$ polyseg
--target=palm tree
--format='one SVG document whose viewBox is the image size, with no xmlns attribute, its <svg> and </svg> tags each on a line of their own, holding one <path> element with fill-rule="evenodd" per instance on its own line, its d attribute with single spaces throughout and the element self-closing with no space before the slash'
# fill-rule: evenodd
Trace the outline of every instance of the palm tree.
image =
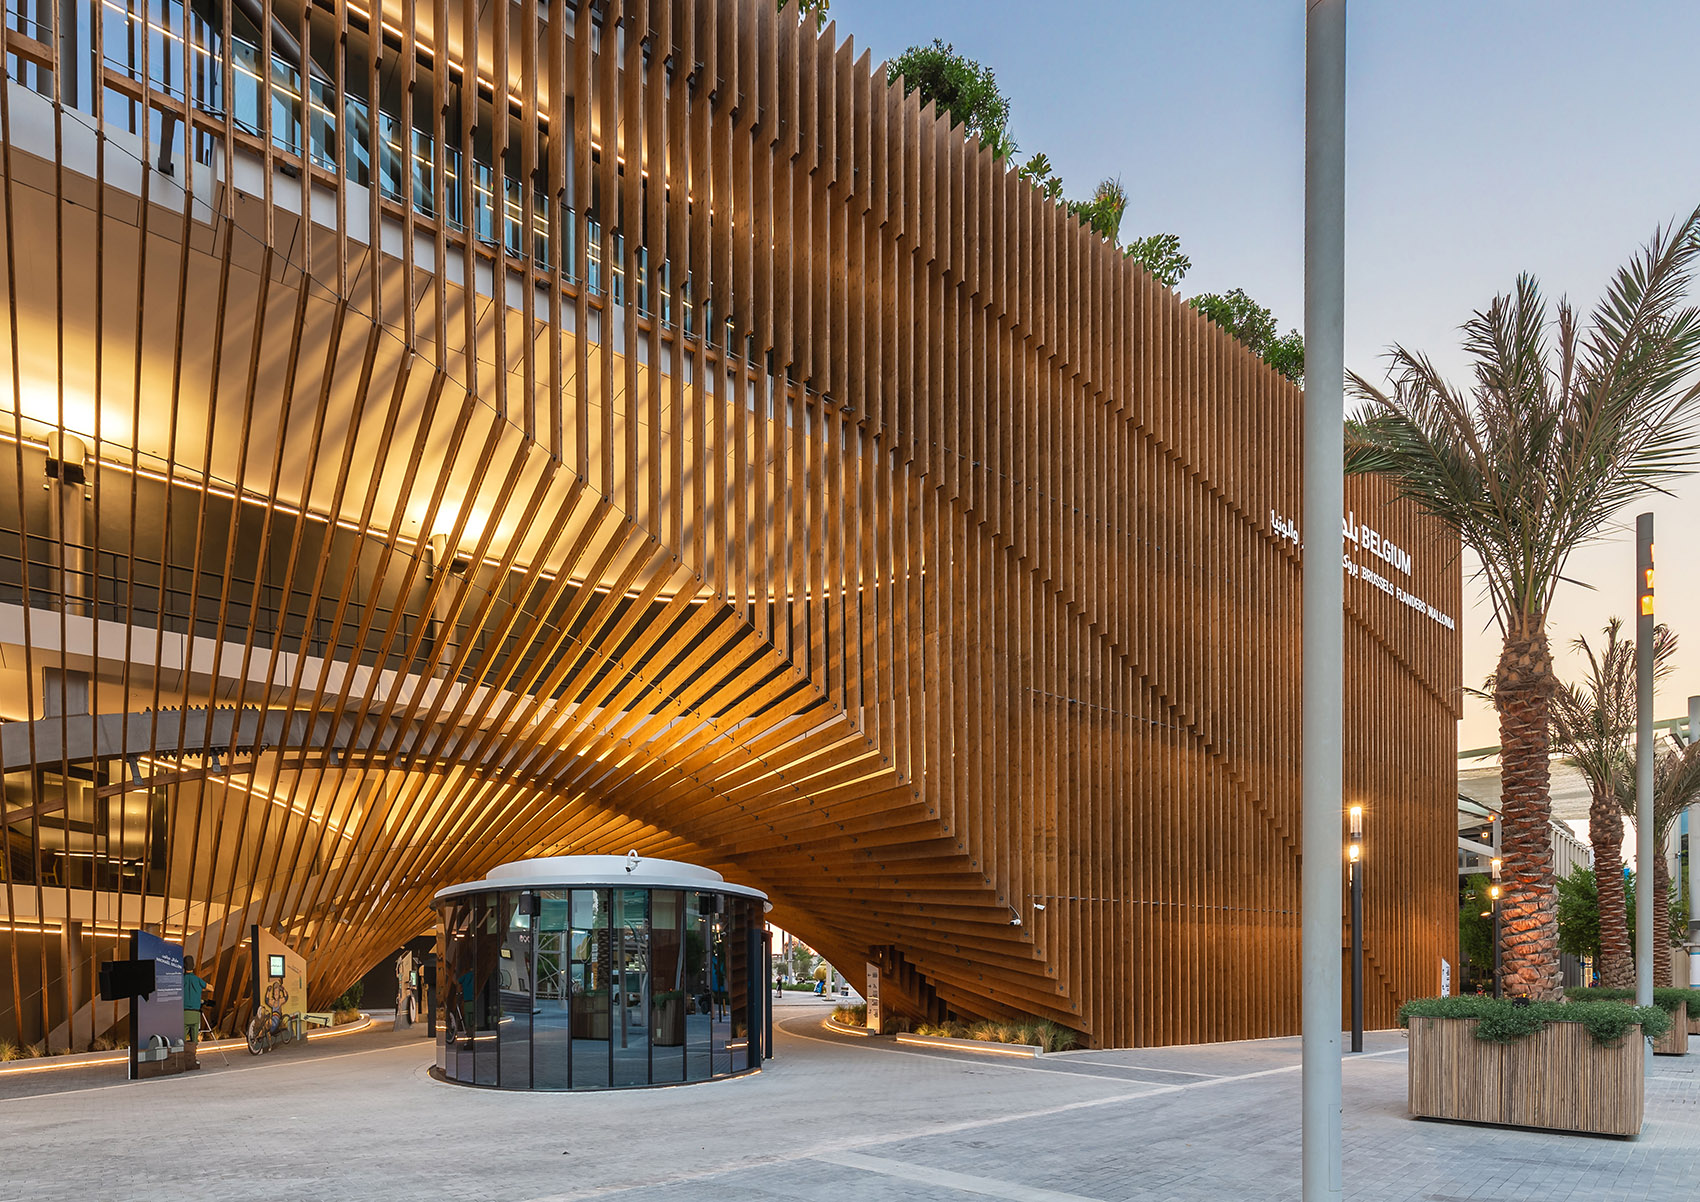
<svg viewBox="0 0 1700 1202">
<path fill-rule="evenodd" d="M 1696 448 L 1692 424 L 1700 389 L 1692 377 L 1700 363 L 1700 310 L 1683 304 L 1700 235 L 1700 209 L 1683 221 L 1658 231 L 1642 252 L 1616 273 L 1584 334 L 1570 305 L 1561 300 L 1552 319 L 1537 283 L 1527 275 L 1463 325 L 1464 349 L 1475 359 L 1473 385 L 1460 391 L 1442 377 L 1427 356 L 1396 346 L 1390 351 L 1390 395 L 1353 373 L 1349 388 L 1367 406 L 1347 431 L 1347 469 L 1389 473 L 1405 496 L 1454 530 L 1479 561 L 1478 573 L 1503 641 L 1493 686 L 1501 743 L 1503 851 L 1502 968 L 1512 992 L 1545 999 L 1557 992 L 1556 906 L 1549 832 L 1550 708 L 1556 686 L 1547 634 L 1548 610 L 1572 552 L 1599 536 L 1626 503 L 1692 469 Z"/>
<path fill-rule="evenodd" d="M 1686 748 L 1656 756 L 1654 766 L 1653 805 L 1654 866 L 1652 911 L 1654 916 L 1653 951 L 1653 979 L 1656 986 L 1673 986 L 1672 932 L 1669 928 L 1670 900 L 1670 876 L 1666 858 L 1661 852 L 1683 811 L 1700 798 L 1700 743 L 1691 742 Z M 1623 813 L 1633 818 L 1636 812 L 1634 775 L 1632 771 L 1620 780 L 1619 793 Z"/>
<path fill-rule="evenodd" d="M 1637 695 L 1634 640 L 1622 638 L 1623 622 L 1614 616 L 1604 627 L 1605 642 L 1598 654 L 1584 636 L 1572 643 L 1588 665 L 1585 679 L 1577 684 L 1559 683 L 1551 702 L 1554 747 L 1588 780 L 1591 796 L 1589 835 L 1593 848 L 1598 889 L 1600 948 L 1598 969 L 1603 986 L 1632 987 L 1635 979 L 1633 955 L 1628 930 L 1622 856 L 1623 814 L 1620 797 L 1624 782 L 1633 780 L 1633 754 L 1629 740 L 1635 728 Z M 1655 678 L 1669 673 L 1677 639 L 1667 626 L 1658 625 L 1653 648 Z"/>
</svg>

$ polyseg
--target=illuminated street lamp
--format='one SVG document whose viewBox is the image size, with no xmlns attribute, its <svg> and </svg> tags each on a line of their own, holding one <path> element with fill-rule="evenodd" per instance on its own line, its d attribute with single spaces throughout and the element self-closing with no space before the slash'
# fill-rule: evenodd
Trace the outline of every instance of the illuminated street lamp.
<svg viewBox="0 0 1700 1202">
<path fill-rule="evenodd" d="M 1363 805 L 1355 804 L 1348 808 L 1350 838 L 1347 847 L 1347 859 L 1351 904 L 1351 1052 L 1363 1052 L 1363 863 Z"/>
<path fill-rule="evenodd" d="M 1501 976 L 1500 915 L 1501 893 L 1500 878 L 1502 861 L 1498 856 L 1491 859 L 1492 882 L 1489 889 L 1489 895 L 1492 903 L 1493 989 L 1493 996 L 1497 999 L 1501 997 Z"/>
</svg>

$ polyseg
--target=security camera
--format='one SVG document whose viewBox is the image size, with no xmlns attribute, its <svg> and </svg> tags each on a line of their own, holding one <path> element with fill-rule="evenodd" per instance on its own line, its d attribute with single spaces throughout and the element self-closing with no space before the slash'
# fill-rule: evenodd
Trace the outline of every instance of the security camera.
<svg viewBox="0 0 1700 1202">
<path fill-rule="evenodd" d="M 1045 904 L 1040 902 L 1034 902 L 1033 905 L 1034 910 L 1042 912 L 1046 910 Z"/>
<path fill-rule="evenodd" d="M 625 871 L 632 874 L 638 867 L 641 859 L 635 849 L 628 851 L 625 863 Z"/>
<path fill-rule="evenodd" d="M 1022 920 L 1019 916 L 1014 916 L 1010 921 L 1010 925 L 1014 927 L 1019 927 L 1023 925 Z"/>
</svg>

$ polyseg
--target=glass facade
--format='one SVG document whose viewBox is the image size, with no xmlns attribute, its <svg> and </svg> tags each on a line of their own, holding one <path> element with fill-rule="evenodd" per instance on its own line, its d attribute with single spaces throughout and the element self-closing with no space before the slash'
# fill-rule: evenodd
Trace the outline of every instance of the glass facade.
<svg viewBox="0 0 1700 1202">
<path fill-rule="evenodd" d="M 438 1067 L 448 1080 L 507 1089 L 601 1089 L 684 1083 L 737 1074 L 760 1065 L 765 992 L 764 902 L 760 898 L 705 889 L 577 886 L 468 891 L 438 898 L 440 942 Z"/>
<path fill-rule="evenodd" d="M 61 44 L 62 103 L 151 143 L 149 154 L 168 166 L 190 157 L 203 170 L 223 171 L 225 117 L 238 151 L 253 153 L 265 146 L 325 179 L 342 175 L 359 188 L 376 186 L 386 207 L 411 206 L 417 218 L 461 237 L 470 233 L 482 252 L 550 271 L 558 255 L 566 283 L 619 306 L 630 296 L 639 313 L 748 357 L 754 347 L 729 316 L 716 320 L 711 302 L 693 300 L 693 279 L 677 279 L 674 263 L 650 261 L 646 230 L 626 231 L 598 216 L 623 212 L 622 190 L 634 185 L 641 193 L 633 212 L 649 213 L 647 172 L 632 183 L 619 171 L 614 195 L 602 196 L 603 174 L 588 181 L 589 209 L 578 213 L 565 202 L 578 191 L 570 130 L 537 129 L 534 183 L 526 187 L 519 117 L 508 112 L 505 150 L 498 155 L 494 133 L 499 116 L 491 98 L 463 99 L 458 67 L 444 74 L 441 111 L 434 102 L 434 63 L 426 52 L 415 65 L 420 77 L 410 106 L 394 63 L 401 50 L 392 39 L 383 63 L 372 63 L 370 19 L 364 11 L 316 7 L 302 26 L 287 16 L 290 38 L 269 38 L 239 3 L 233 9 L 214 0 L 59 0 L 56 16 L 47 0 L 2 0 L 0 14 L 7 27 L 39 42 Z M 51 69 L 13 54 L 6 59 L 6 75 L 42 95 L 54 95 Z M 569 185 L 555 207 L 542 185 L 559 156 Z M 601 14 L 594 17 L 593 45 L 601 45 Z M 658 67 L 672 77 L 673 57 L 663 55 Z M 529 248 L 524 231 L 527 205 L 533 223 Z M 602 149 L 593 144 L 587 160 L 598 165 Z M 452 22 L 460 21 L 458 2 L 449 6 Z"/>
</svg>

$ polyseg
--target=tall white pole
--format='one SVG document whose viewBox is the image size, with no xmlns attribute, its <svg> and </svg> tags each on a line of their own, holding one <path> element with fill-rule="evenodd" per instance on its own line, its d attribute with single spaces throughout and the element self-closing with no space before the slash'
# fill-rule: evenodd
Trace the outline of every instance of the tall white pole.
<svg viewBox="0 0 1700 1202">
<path fill-rule="evenodd" d="M 1637 694 L 1636 785 L 1636 1004 L 1647 1007 L 1653 1003 L 1654 905 L 1655 858 L 1659 853 L 1655 837 L 1653 789 L 1653 645 L 1655 629 L 1653 575 L 1653 514 L 1645 513 L 1637 516 L 1637 626 L 1636 649 Z"/>
<path fill-rule="evenodd" d="M 1689 943 L 1688 966 L 1690 988 L 1700 988 L 1700 801 L 1688 807 L 1688 854 L 1689 924 L 1687 935 Z M 1688 744 L 1693 747 L 1700 738 L 1700 696 L 1691 696 L 1688 701 Z"/>
<path fill-rule="evenodd" d="M 1341 1132 L 1342 752 L 1343 691 L 1341 534 L 1343 501 L 1346 0 L 1306 0 L 1305 366 L 1302 534 L 1309 546 L 1302 560 L 1302 1093 L 1302 1199 L 1321 1202 L 1342 1198 Z"/>
</svg>

